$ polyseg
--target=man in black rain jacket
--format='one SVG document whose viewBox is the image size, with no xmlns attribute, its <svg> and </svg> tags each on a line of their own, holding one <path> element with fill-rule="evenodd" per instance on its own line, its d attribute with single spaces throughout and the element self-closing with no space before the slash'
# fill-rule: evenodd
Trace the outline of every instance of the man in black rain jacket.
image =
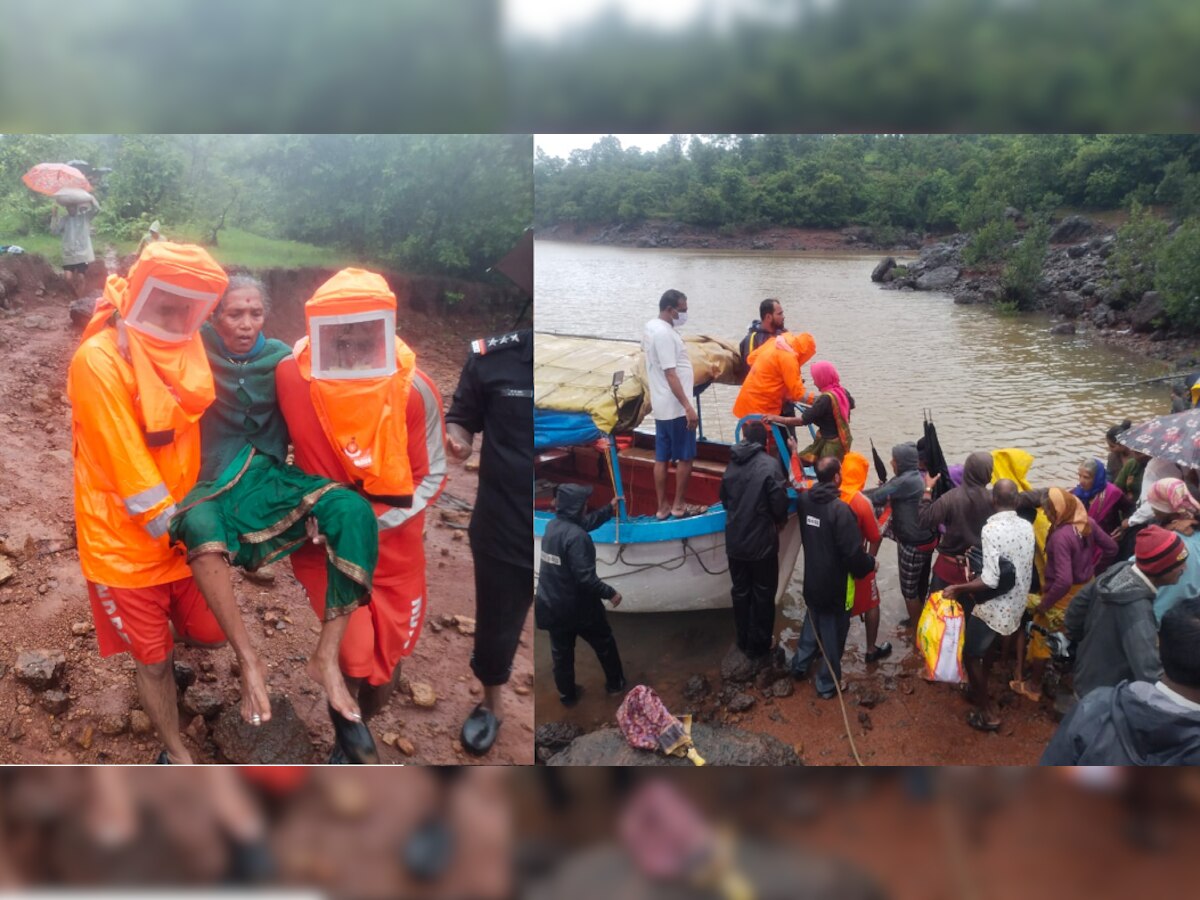
<svg viewBox="0 0 1200 900">
<path fill-rule="evenodd" d="M 779 549 L 778 529 L 786 522 L 788 502 L 783 471 L 779 461 L 765 452 L 766 430 L 761 421 L 750 421 L 744 426 L 742 440 L 731 449 L 731 460 L 721 481 L 720 498 L 726 509 L 726 548 L 732 585 L 731 593 L 738 647 L 749 659 L 758 660 L 770 652 L 774 628 L 775 600 L 779 577 L 778 553 Z"/>
<path fill-rule="evenodd" d="M 607 598 L 615 608 L 621 602 L 621 595 L 597 576 L 595 546 L 588 532 L 599 527 L 612 517 L 614 510 L 610 507 L 588 513 L 585 506 L 593 488 L 585 485 L 565 484 L 558 488 L 556 496 L 556 517 L 548 524 L 541 543 L 539 576 L 535 602 L 535 624 L 550 633 L 554 680 L 562 702 L 569 706 L 577 702 L 581 687 L 575 683 L 575 640 L 580 637 L 593 648 L 606 676 L 606 686 L 609 693 L 620 693 L 626 686 L 617 646 L 602 603 Z"/>
<path fill-rule="evenodd" d="M 832 456 L 816 462 L 817 485 L 800 493 L 798 507 L 804 554 L 804 578 L 803 589 L 807 614 L 797 651 L 792 663 L 792 674 L 803 679 L 814 660 L 819 664 L 813 681 L 821 699 L 833 699 L 841 677 L 841 661 L 850 624 L 848 597 L 853 598 L 850 580 L 864 577 L 876 568 L 876 559 L 863 549 L 863 539 L 853 511 L 840 498 L 841 462 Z M 821 647 L 830 665 L 825 665 Z"/>
</svg>

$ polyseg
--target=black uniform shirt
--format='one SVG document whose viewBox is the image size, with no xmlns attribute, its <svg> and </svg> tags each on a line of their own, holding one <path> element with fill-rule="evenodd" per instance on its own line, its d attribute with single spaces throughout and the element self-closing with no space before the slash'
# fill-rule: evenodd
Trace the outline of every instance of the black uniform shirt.
<svg viewBox="0 0 1200 900">
<path fill-rule="evenodd" d="M 533 569 L 533 334 L 531 329 L 472 341 L 470 356 L 462 372 L 445 422 L 457 424 L 473 434 L 483 432 L 480 454 L 479 487 L 469 531 L 473 553 L 493 557 L 509 564 Z"/>
</svg>

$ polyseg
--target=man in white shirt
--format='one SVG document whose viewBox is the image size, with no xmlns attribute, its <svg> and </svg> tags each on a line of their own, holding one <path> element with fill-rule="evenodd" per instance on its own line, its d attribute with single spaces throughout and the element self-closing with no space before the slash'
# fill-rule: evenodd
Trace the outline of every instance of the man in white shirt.
<svg viewBox="0 0 1200 900">
<path fill-rule="evenodd" d="M 961 600 L 967 613 L 962 656 L 968 679 L 970 701 L 974 707 L 967 719 L 969 726 L 982 731 L 996 731 L 1001 724 L 988 690 L 990 671 L 998 647 L 997 638 L 1004 638 L 1017 632 L 1025 608 L 1031 581 L 1035 539 L 1032 525 L 1016 514 L 1019 487 L 1010 479 L 999 479 L 992 489 L 993 506 L 996 511 L 986 522 L 981 532 L 982 570 L 974 580 L 965 584 L 944 588 L 943 597 Z M 1011 569 L 1010 581 L 1002 576 L 1002 559 Z"/>
<path fill-rule="evenodd" d="M 684 344 L 677 331 L 687 320 L 687 296 L 672 288 L 664 293 L 659 302 L 659 315 L 645 324 L 642 341 L 651 400 L 651 412 L 656 422 L 656 458 L 654 476 L 657 499 L 657 520 L 694 515 L 704 510 L 686 503 L 686 491 L 696 453 L 696 434 L 698 415 L 691 401 L 694 382 L 693 369 Z M 668 468 L 671 462 L 676 462 L 676 487 L 674 503 L 670 502 L 667 493 Z"/>
</svg>

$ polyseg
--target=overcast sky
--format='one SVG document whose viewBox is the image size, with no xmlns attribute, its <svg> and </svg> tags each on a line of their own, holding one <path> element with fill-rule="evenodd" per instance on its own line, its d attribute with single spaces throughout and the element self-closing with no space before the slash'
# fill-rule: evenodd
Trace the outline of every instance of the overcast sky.
<svg viewBox="0 0 1200 900">
<path fill-rule="evenodd" d="M 511 36 L 549 38 L 556 37 L 565 29 L 585 23 L 595 18 L 600 11 L 609 8 L 618 8 L 626 20 L 632 24 L 665 28 L 675 28 L 691 20 L 704 5 L 705 0 L 595 0 L 504 0 L 503 17 L 505 32 Z"/>
</svg>

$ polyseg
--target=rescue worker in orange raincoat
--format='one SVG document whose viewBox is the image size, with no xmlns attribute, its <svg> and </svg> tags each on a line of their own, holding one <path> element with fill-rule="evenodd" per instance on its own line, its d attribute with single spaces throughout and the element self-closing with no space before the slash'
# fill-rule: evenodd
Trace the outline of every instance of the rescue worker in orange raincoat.
<svg viewBox="0 0 1200 900">
<path fill-rule="evenodd" d="M 67 393 L 72 405 L 75 510 L 80 561 L 88 586 L 101 656 L 130 652 L 135 662 L 135 678 L 141 703 L 165 747 L 159 763 L 186 763 L 192 760 L 180 736 L 173 669 L 173 633 L 192 645 L 217 647 L 230 640 L 241 667 L 243 719 L 264 721 L 271 715 L 261 666 L 231 594 L 206 603 L 205 578 L 229 578 L 223 564 L 190 570 L 184 554 L 169 544 L 168 524 L 177 503 L 194 485 L 200 468 L 200 416 L 214 400 L 214 382 L 198 330 L 215 306 L 229 279 L 219 265 L 201 247 L 163 242 L 149 246 L 124 279 L 111 275 L 68 371 Z"/>
<path fill-rule="evenodd" d="M 787 402 L 810 403 L 813 397 L 806 391 L 800 368 L 815 355 L 815 341 L 810 333 L 784 333 L 762 344 L 748 355 L 747 362 L 751 367 L 733 406 L 733 415 L 738 418 L 753 414 L 768 415 L 779 415 Z"/>
<path fill-rule="evenodd" d="M 355 486 L 374 506 L 379 526 L 379 554 L 369 606 L 352 612 L 340 649 L 339 662 L 352 694 L 356 694 L 364 720 L 381 711 L 393 696 L 402 662 L 415 648 L 427 611 L 424 542 L 425 512 L 444 488 L 447 472 L 441 397 L 432 381 L 416 367 L 415 353 L 395 334 L 396 298 L 381 275 L 357 269 L 344 269 L 319 288 L 305 306 L 307 336 L 297 343 L 293 357 L 281 361 L 276 371 L 277 396 L 295 447 L 295 462 L 302 470 Z M 322 553 L 307 547 L 292 556 L 293 571 L 306 590 L 317 616 L 323 615 L 325 567 Z"/>
</svg>

